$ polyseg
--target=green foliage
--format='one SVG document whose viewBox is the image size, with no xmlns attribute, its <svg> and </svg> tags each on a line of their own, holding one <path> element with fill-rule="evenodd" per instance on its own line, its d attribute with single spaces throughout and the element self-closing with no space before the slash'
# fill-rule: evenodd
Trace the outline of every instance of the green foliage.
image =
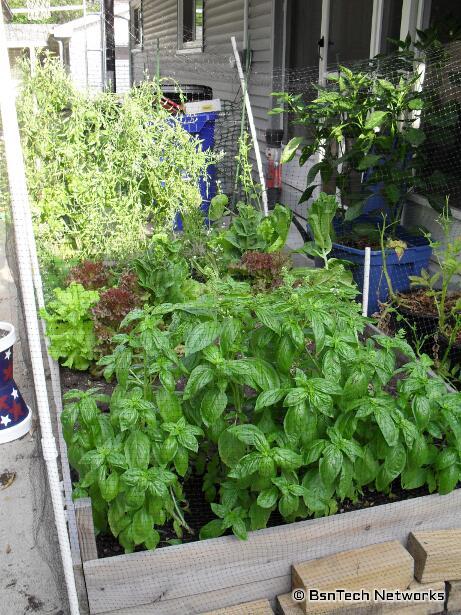
<svg viewBox="0 0 461 615">
<path fill-rule="evenodd" d="M 292 214 L 289 209 L 281 205 L 276 205 L 273 211 L 266 217 L 252 206 L 242 203 L 237 203 L 238 215 L 234 217 L 229 228 L 221 233 L 217 238 L 217 242 L 222 248 L 225 256 L 229 259 L 240 259 L 246 251 L 278 252 L 283 248 L 287 240 L 292 218 Z"/>
<path fill-rule="evenodd" d="M 379 71 L 366 73 L 354 71 L 340 66 L 339 76 L 329 76 L 329 87 L 319 87 L 318 97 L 305 104 L 302 95 L 278 94 L 285 107 L 295 118 L 294 123 L 308 127 L 311 136 L 308 141 L 298 137 L 290 141 L 284 151 L 282 159 L 286 162 L 293 158 L 297 150 L 301 150 L 300 165 L 304 165 L 311 156 L 323 152 L 322 160 L 311 167 L 307 175 L 307 187 L 301 201 L 309 199 L 315 187 L 333 181 L 340 194 L 342 207 L 341 212 L 345 219 L 351 221 L 361 214 L 368 199 L 378 191 L 383 198 L 389 211 L 389 221 L 394 231 L 400 220 L 403 206 L 409 193 L 417 187 L 420 191 L 424 187 L 421 173 L 414 172 L 422 169 L 425 163 L 421 147 L 425 140 L 425 133 L 417 124 L 418 114 L 414 112 L 425 108 L 424 96 L 414 88 L 420 76 L 412 69 L 391 81 L 380 77 Z M 353 191 L 353 178 L 360 175 L 367 170 L 359 194 Z"/>
<path fill-rule="evenodd" d="M 55 299 L 49 302 L 47 309 L 40 310 L 41 316 L 46 320 L 47 333 L 50 343 L 49 350 L 52 357 L 56 360 L 63 360 L 64 366 L 80 370 L 86 370 L 94 358 L 94 349 L 96 342 L 93 323 L 90 317 L 90 308 L 98 302 L 99 296 L 97 291 L 86 290 L 81 284 L 72 283 L 64 290 L 57 287 L 54 291 Z"/>
<path fill-rule="evenodd" d="M 95 501 L 96 525 L 103 529 L 105 520 L 128 552 L 137 542 L 156 546 L 157 527 L 176 514 L 177 530 L 184 526 L 178 512 L 183 477 L 187 479 L 190 465 L 204 472 L 204 489 L 217 518 L 202 529 L 201 538 L 218 536 L 229 530 L 243 540 L 249 531 L 264 527 L 276 507 L 286 521 L 334 513 L 343 499 L 358 500 L 365 486 L 387 493 L 398 478 L 405 490 L 425 486 L 444 494 L 454 488 L 461 475 L 461 394 L 448 394 L 442 381 L 429 375 L 430 359 L 416 360 L 410 347 L 402 339 L 379 336 L 362 342 L 365 321 L 354 298 L 357 291 L 340 265 L 329 269 L 297 270 L 285 274 L 285 283 L 270 294 L 250 294 L 248 285 L 231 281 L 211 280 L 206 294 L 190 302 L 147 307 L 129 314 L 122 325 L 131 327 L 130 332 L 117 335 L 115 352 L 101 361 L 107 378 L 115 376 L 118 384 L 110 403 L 110 413 L 101 415 L 92 402 L 66 408 L 63 418 L 71 462 L 80 472 L 79 493 L 86 490 Z M 397 369 L 395 354 L 396 348 L 411 357 L 409 363 Z M 97 442 L 92 439 L 100 421 L 102 435 Z M 105 498 L 100 487 L 110 480 Z M 140 518 L 142 531 L 135 531 Z M 163 513 L 153 517 L 159 506 Z"/>
<path fill-rule="evenodd" d="M 107 91 L 96 96 L 77 92 L 58 60 L 47 56 L 31 75 L 26 65 L 18 106 L 35 229 L 41 239 L 39 246 L 41 261 L 46 263 L 55 258 L 99 259 L 104 257 L 124 259 L 137 254 L 147 247 L 149 226 L 156 231 L 171 230 L 178 210 L 185 218 L 199 210 L 202 200 L 198 184 L 199 178 L 206 175 L 213 156 L 210 152 L 202 152 L 199 145 L 160 104 L 161 91 L 159 83 L 146 82 L 134 88 L 120 99 Z"/>
<path fill-rule="evenodd" d="M 448 204 L 448 199 L 446 207 L 438 219 L 439 224 L 443 232 L 443 241 L 436 241 L 432 240 L 431 235 L 426 235 L 438 263 L 438 271 L 432 275 L 424 269 L 420 276 L 410 276 L 412 286 L 420 286 L 426 289 L 427 295 L 433 298 L 437 309 L 439 324 L 439 329 L 444 332 L 450 316 L 454 316 L 457 308 L 457 305 L 452 305 L 453 315 L 447 308 L 447 302 L 450 290 L 456 277 L 461 275 L 461 237 L 453 237 L 453 220 L 450 215 Z"/>
<path fill-rule="evenodd" d="M 64 398 L 67 403 L 61 417 L 65 439 L 68 445 L 69 459 L 80 475 L 80 480 L 73 493 L 81 497 L 88 494 L 92 499 L 95 527 L 98 532 L 110 530 L 127 552 L 133 552 L 135 545 L 143 545 L 149 549 L 155 549 L 160 540 L 160 535 L 154 526 L 161 526 L 171 521 L 177 536 L 181 537 L 184 529 L 190 530 L 185 522 L 180 504 L 185 500 L 178 476 L 184 475 L 188 467 L 188 450 L 198 447 L 196 437 L 201 435 L 201 430 L 181 419 L 174 422 L 174 410 L 172 405 L 168 415 L 157 413 L 157 404 L 151 399 L 147 399 L 140 388 L 132 388 L 129 392 L 121 387 L 110 399 L 110 414 L 100 412 L 97 403 L 109 403 L 109 398 L 94 389 L 83 392 L 75 390 L 67 393 Z"/>
<path fill-rule="evenodd" d="M 328 195 L 322 192 L 309 209 L 308 214 L 308 222 L 314 240 L 306 243 L 300 251 L 322 258 L 324 262 L 325 267 L 329 269 L 329 263 L 328 256 L 332 249 L 332 223 L 338 208 L 338 204 L 334 195 Z"/>
<path fill-rule="evenodd" d="M 189 265 L 182 253 L 182 242 L 178 239 L 173 239 L 165 234 L 158 234 L 153 236 L 148 250 L 140 257 L 133 262 L 138 278 L 138 284 L 149 293 L 150 300 L 153 304 L 167 302 L 179 302 L 197 297 L 202 291 L 202 285 L 191 278 Z"/>
</svg>

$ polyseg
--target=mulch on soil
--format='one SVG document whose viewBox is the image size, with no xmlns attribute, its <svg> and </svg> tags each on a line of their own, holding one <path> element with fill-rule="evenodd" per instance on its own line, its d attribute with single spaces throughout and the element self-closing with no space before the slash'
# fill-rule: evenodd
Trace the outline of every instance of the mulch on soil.
<svg viewBox="0 0 461 615">
<path fill-rule="evenodd" d="M 91 375 L 88 371 L 76 371 L 60 366 L 61 387 L 63 395 L 67 392 L 74 389 L 86 390 L 90 388 L 97 387 L 101 388 L 101 393 L 108 395 L 111 395 L 115 387 L 115 384 L 106 382 L 103 378 Z"/>
<path fill-rule="evenodd" d="M 424 289 L 419 289 L 404 293 L 397 293 L 397 299 L 399 308 L 403 308 L 413 314 L 416 314 L 422 316 L 437 316 L 437 311 L 436 304 L 433 297 L 429 297 Z"/>
</svg>

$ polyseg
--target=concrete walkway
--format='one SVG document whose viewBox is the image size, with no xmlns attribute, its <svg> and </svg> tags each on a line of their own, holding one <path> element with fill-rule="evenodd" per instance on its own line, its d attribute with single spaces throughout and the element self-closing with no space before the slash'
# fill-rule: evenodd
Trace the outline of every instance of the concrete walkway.
<svg viewBox="0 0 461 615">
<path fill-rule="evenodd" d="M 29 615 L 38 614 L 67 615 L 68 609 L 58 545 L 45 467 L 41 452 L 39 431 L 36 416 L 30 433 L 18 441 L 0 445 L 0 614 L 5 615 Z M 27 403 L 34 409 L 34 397 L 32 376 L 28 365 L 26 336 L 17 288 L 7 262 L 5 246 L 5 223 L 0 220 L 0 319 L 14 324 L 19 338 L 14 348 L 14 377 Z M 9 258 L 12 250 L 8 250 Z"/>
</svg>

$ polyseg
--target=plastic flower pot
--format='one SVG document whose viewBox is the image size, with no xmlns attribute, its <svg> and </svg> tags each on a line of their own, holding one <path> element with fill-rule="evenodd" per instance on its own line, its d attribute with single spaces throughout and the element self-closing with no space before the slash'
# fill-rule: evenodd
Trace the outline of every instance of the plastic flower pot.
<svg viewBox="0 0 461 615">
<path fill-rule="evenodd" d="M 4 334 L 0 339 L 0 444 L 12 441 L 21 437 L 30 430 L 32 414 L 30 409 L 25 402 L 13 378 L 13 346 L 16 340 L 16 333 L 13 325 L 9 323 L 0 321 L 0 334 Z"/>
<path fill-rule="evenodd" d="M 393 249 L 386 249 L 386 258 L 387 268 L 394 292 L 404 292 L 410 290 L 410 283 L 409 276 L 420 276 L 422 268 L 427 268 L 433 251 L 425 237 L 416 237 L 408 233 L 403 227 L 399 227 L 397 233 L 398 238 L 404 240 L 408 245 L 400 259 Z M 371 251 L 368 316 L 379 310 L 379 303 L 387 301 L 389 293 L 388 285 L 383 270 L 383 258 L 381 249 Z M 333 244 L 331 256 L 348 261 L 352 264 L 352 271 L 354 279 L 360 290 L 363 289 L 364 275 L 364 266 L 365 250 L 347 246 L 338 242 Z M 334 224 L 337 235 L 347 236 L 348 225 L 340 226 L 335 222 Z M 375 222 L 379 224 L 377 220 L 364 216 L 357 219 L 357 221 Z"/>
<path fill-rule="evenodd" d="M 206 151 L 214 148 L 215 134 L 215 124 L 218 114 L 215 112 L 201 113 L 194 115 L 184 115 L 177 118 L 185 131 L 198 139 L 201 150 Z M 199 180 L 199 187 L 202 198 L 201 210 L 207 215 L 211 199 L 216 195 L 216 169 L 215 165 L 209 165 L 207 172 L 207 177 L 201 177 Z M 183 230 L 182 217 L 177 213 L 174 230 L 179 231 Z"/>
</svg>

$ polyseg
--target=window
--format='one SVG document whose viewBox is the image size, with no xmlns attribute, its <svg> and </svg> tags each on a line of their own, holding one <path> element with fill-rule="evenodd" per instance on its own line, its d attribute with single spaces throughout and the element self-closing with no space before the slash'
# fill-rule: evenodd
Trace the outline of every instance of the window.
<svg viewBox="0 0 461 615">
<path fill-rule="evenodd" d="M 400 35 L 403 6 L 403 0 L 384 0 L 383 6 L 381 31 L 380 52 L 383 53 L 388 54 L 396 50 L 396 45 L 391 41 L 400 40 Z"/>
<path fill-rule="evenodd" d="M 328 66 L 334 66 L 340 64 L 347 66 L 355 62 L 369 58 L 370 54 L 370 44 L 372 25 L 373 2 L 369 0 L 350 0 L 346 3 L 341 0 L 332 0 L 330 4 L 329 27 Z"/>
<path fill-rule="evenodd" d="M 142 47 L 143 41 L 143 34 L 142 13 L 142 9 L 140 1 L 139 3 L 133 6 L 132 13 L 132 24 L 131 28 L 132 46 L 135 47 Z"/>
<path fill-rule="evenodd" d="M 201 50 L 203 46 L 204 0 L 179 0 L 178 9 L 178 49 L 196 49 Z"/>
</svg>

